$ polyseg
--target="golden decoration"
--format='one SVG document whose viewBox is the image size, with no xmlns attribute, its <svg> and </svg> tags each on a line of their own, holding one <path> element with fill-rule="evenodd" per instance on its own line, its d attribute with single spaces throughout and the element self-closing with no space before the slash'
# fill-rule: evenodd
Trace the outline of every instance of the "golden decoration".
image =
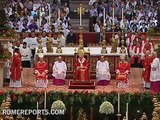
<svg viewBox="0 0 160 120">
<path fill-rule="evenodd" d="M 80 108 L 79 111 L 77 120 L 88 120 L 86 118 L 86 114 L 82 108 Z"/>
<path fill-rule="evenodd" d="M 103 26 L 103 37 L 102 46 L 101 53 L 105 54 L 106 53 L 107 53 L 106 45 L 105 32 L 106 34 L 105 30 L 106 30 L 105 26 Z"/>
<path fill-rule="evenodd" d="M 117 42 L 115 38 L 115 34 L 113 32 L 112 36 L 111 47 L 111 53 L 117 53 Z"/>
<path fill-rule="evenodd" d="M 39 44 L 37 51 L 37 53 L 43 53 L 43 48 L 42 43 L 42 39 L 40 38 L 38 42 Z"/>
<path fill-rule="evenodd" d="M 60 33 L 61 27 L 60 25 L 58 28 L 59 33 L 58 31 L 58 38 L 57 42 L 58 42 L 57 46 L 56 53 L 62 53 L 61 42 L 60 37 L 61 37 Z"/>
<path fill-rule="evenodd" d="M 140 120 L 147 120 L 147 118 L 146 113 L 143 113 L 142 118 L 141 116 Z"/>
<path fill-rule="evenodd" d="M 48 39 L 47 37 L 46 43 L 47 53 L 53 53 L 52 43 L 52 39 L 50 35 Z"/>
</svg>

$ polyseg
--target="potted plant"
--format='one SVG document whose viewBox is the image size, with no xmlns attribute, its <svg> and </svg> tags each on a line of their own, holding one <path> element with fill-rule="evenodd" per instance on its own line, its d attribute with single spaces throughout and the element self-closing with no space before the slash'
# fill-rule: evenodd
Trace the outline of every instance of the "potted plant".
<svg viewBox="0 0 160 120">
<path fill-rule="evenodd" d="M 114 113 L 114 109 L 113 105 L 109 102 L 108 101 L 104 101 L 100 106 L 99 108 L 99 112 L 104 115 L 104 120 L 109 120 L 109 114 L 113 114 Z"/>
<path fill-rule="evenodd" d="M 51 108 L 51 112 L 52 110 L 55 111 L 60 110 L 65 112 L 66 111 L 66 107 L 64 103 L 62 102 L 64 101 L 58 100 L 53 102 Z M 59 120 L 61 120 L 62 116 L 63 115 L 56 115 L 56 119 Z"/>
</svg>

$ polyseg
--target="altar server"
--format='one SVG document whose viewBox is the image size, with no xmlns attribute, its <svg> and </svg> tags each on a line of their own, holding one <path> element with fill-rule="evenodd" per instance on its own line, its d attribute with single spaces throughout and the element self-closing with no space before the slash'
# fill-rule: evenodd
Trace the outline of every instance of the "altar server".
<svg viewBox="0 0 160 120">
<path fill-rule="evenodd" d="M 37 37 L 36 37 L 34 32 L 32 32 L 31 35 L 29 44 L 31 45 L 29 45 L 32 53 L 32 57 L 34 57 L 35 53 L 36 47 L 38 47 L 38 42 Z"/>
<path fill-rule="evenodd" d="M 27 47 L 27 43 L 25 42 L 23 42 L 23 46 L 21 47 L 20 48 L 20 52 L 22 56 L 22 66 L 25 67 L 29 67 L 30 69 L 31 65 L 31 56 L 32 56 L 30 48 Z"/>
<path fill-rule="evenodd" d="M 96 71 L 96 75 L 97 81 L 98 83 L 96 84 L 101 85 L 109 85 L 111 76 L 109 70 L 109 64 L 107 60 L 106 61 L 104 56 L 101 56 L 100 60 L 98 62 L 97 60 Z"/>
<path fill-rule="evenodd" d="M 129 87 L 128 86 L 128 76 L 130 72 L 130 63 L 125 60 L 125 55 L 121 55 L 120 57 L 121 61 L 119 62 L 117 66 L 116 72 L 117 76 L 116 74 L 116 79 L 118 82 L 118 87 L 123 88 Z"/>
<path fill-rule="evenodd" d="M 151 64 L 150 80 L 151 82 L 151 91 L 155 92 L 160 93 L 160 61 L 158 57 L 157 58 L 157 53 L 158 52 L 154 51 L 153 56 L 153 60 Z"/>
<path fill-rule="evenodd" d="M 62 62 L 62 58 L 60 55 L 55 63 L 54 62 L 53 69 L 53 74 L 52 74 L 54 77 L 53 84 L 58 85 L 64 85 L 65 83 L 65 81 L 67 69 L 66 63 L 63 61 Z"/>
<path fill-rule="evenodd" d="M 47 63 L 43 60 L 44 56 L 42 53 L 40 54 L 39 55 L 39 61 L 35 64 L 35 68 L 36 80 L 36 87 L 47 87 L 48 83 L 48 78 L 47 80 L 48 75 L 47 77 L 48 70 L 48 66 Z"/>
</svg>

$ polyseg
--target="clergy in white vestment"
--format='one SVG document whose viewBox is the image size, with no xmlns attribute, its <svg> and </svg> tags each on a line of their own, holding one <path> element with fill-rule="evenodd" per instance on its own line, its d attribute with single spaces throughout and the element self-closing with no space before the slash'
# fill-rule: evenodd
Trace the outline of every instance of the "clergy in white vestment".
<svg viewBox="0 0 160 120">
<path fill-rule="evenodd" d="M 104 56 L 101 56 L 100 60 L 98 62 L 97 60 L 96 71 L 96 75 L 97 81 L 98 83 L 96 84 L 101 85 L 109 85 L 111 76 L 110 73 L 109 68 L 109 64 L 107 60 L 106 61 Z"/>
<path fill-rule="evenodd" d="M 64 33 L 62 31 L 61 34 L 60 38 L 59 38 L 61 42 L 61 46 L 64 47 L 65 47 L 66 43 L 66 38 L 64 37 Z"/>
<path fill-rule="evenodd" d="M 153 92 L 160 93 L 160 61 L 158 57 L 157 58 L 157 53 L 158 52 L 154 51 L 153 56 L 153 60 L 151 64 L 150 80 L 151 82 L 151 91 Z"/>
<path fill-rule="evenodd" d="M 22 58 L 22 67 L 30 68 L 31 66 L 31 55 L 32 57 L 31 49 L 28 47 L 26 42 L 23 42 L 23 46 L 21 48 L 20 46 L 20 51 Z"/>
<path fill-rule="evenodd" d="M 62 62 L 62 58 L 60 55 L 55 63 L 54 62 L 53 69 L 53 74 L 52 74 L 54 77 L 53 84 L 58 85 L 64 85 L 65 83 L 66 74 L 67 68 L 66 64 L 63 60 Z"/>
<path fill-rule="evenodd" d="M 32 57 L 34 57 L 35 53 L 36 47 L 38 47 L 38 38 L 36 37 L 34 32 L 32 32 L 31 35 L 29 45 L 30 48 L 32 53 Z"/>
</svg>

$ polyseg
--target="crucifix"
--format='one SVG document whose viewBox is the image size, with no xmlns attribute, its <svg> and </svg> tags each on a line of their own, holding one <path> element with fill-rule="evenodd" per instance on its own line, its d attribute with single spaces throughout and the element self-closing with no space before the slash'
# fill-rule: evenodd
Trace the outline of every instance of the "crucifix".
<svg viewBox="0 0 160 120">
<path fill-rule="evenodd" d="M 75 13 L 76 11 L 79 16 L 80 14 L 80 28 L 82 25 L 82 15 L 86 12 L 88 12 L 84 7 L 83 8 L 81 3 L 79 8 L 76 9 L 78 10 L 74 10 Z"/>
</svg>

